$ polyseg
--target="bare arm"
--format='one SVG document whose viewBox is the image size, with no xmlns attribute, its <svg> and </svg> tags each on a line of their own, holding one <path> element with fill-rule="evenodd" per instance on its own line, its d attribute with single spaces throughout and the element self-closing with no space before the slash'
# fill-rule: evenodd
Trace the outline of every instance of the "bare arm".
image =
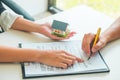
<svg viewBox="0 0 120 80">
<path fill-rule="evenodd" d="M 26 62 L 24 61 L 31 62 L 38 62 L 52 66 L 66 68 L 69 66 L 71 66 L 76 60 L 82 62 L 82 60 L 64 51 L 60 50 L 45 50 L 29 49 L 23 49 L 10 47 L 4 46 L 0 46 L 0 62 Z M 30 32 L 35 32 L 40 33 L 52 39 L 59 40 L 60 40 L 67 39 L 65 38 L 61 38 L 51 34 L 51 26 L 48 24 L 38 24 L 34 22 L 30 21 L 20 17 L 18 17 L 14 22 L 11 27 L 13 29 L 25 31 Z M 75 33 L 70 33 L 70 34 L 67 38 L 70 38 Z"/>
<path fill-rule="evenodd" d="M 30 32 L 40 32 L 40 29 L 41 25 L 31 21 L 25 19 L 20 17 L 18 17 L 15 21 L 11 27 L 13 29 L 25 31 Z"/>
<path fill-rule="evenodd" d="M 106 38 L 107 42 L 106 40 L 107 44 L 109 42 L 117 39 L 120 38 L 120 16 L 111 26 L 102 33 L 101 37 L 104 38 L 102 37 Z"/>
<path fill-rule="evenodd" d="M 62 40 L 71 38 L 75 33 L 76 32 L 70 32 L 66 38 L 58 37 L 54 35 L 50 34 L 52 33 L 51 25 L 47 23 L 41 24 L 36 23 L 25 19 L 20 17 L 18 18 L 17 18 L 11 27 L 13 29 L 25 31 L 30 32 L 36 32 L 44 35 L 52 39 L 57 40 Z"/>
<path fill-rule="evenodd" d="M 28 49 L 24 49 L 11 47 L 4 46 L 0 46 L 0 62 L 23 62 L 28 61 L 26 62 L 30 61 L 28 62 L 32 61 L 32 62 L 36 60 L 34 59 L 36 55 L 37 50 Z"/>
<path fill-rule="evenodd" d="M 64 68 L 68 68 L 66 67 L 73 65 L 76 60 L 80 62 L 82 62 L 82 60 L 74 56 L 69 54 L 69 53 L 66 52 L 61 50 L 47 50 L 49 51 L 45 50 L 29 49 L 17 48 L 2 46 L 0 46 L 0 62 L 37 62 L 52 66 Z"/>
<path fill-rule="evenodd" d="M 92 47 L 92 52 L 94 53 L 101 49 L 102 48 L 108 43 L 112 41 L 120 38 L 120 17 L 114 21 L 113 24 L 109 25 L 111 26 L 109 27 L 100 35 L 99 40 L 96 45 Z M 87 53 L 88 57 L 90 54 L 90 44 L 94 38 L 95 36 L 95 34 L 91 33 L 87 33 L 86 35 L 85 33 L 82 43 L 82 48 L 85 53 Z"/>
</svg>

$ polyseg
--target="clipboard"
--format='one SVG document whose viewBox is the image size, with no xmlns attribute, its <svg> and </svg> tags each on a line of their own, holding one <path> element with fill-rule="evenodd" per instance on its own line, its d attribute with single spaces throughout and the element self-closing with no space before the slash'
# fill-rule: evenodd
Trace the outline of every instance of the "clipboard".
<svg viewBox="0 0 120 80">
<path fill-rule="evenodd" d="M 84 52 L 81 49 L 81 45 L 80 41 L 63 41 L 59 42 L 55 42 L 39 43 L 20 43 L 19 46 L 21 48 L 32 48 L 32 49 L 34 48 L 43 50 L 54 49 L 59 49 L 57 50 L 62 49 L 68 51 L 70 53 L 75 53 L 71 55 L 73 55 L 77 56 L 83 59 L 84 58 L 85 60 L 85 57 L 87 61 L 83 62 L 85 63 L 80 63 L 76 62 L 75 65 L 72 66 L 67 69 L 63 69 L 49 66 L 39 63 L 32 62 L 30 63 L 24 62 L 26 63 L 21 63 L 22 73 L 24 79 L 29 78 L 47 77 L 57 76 L 74 75 L 78 74 L 78 75 L 82 74 L 86 74 L 99 73 L 110 72 L 110 70 L 108 66 L 102 56 L 99 50 L 98 53 L 93 57 L 89 60 L 87 60 L 87 59 Z M 67 49 L 68 48 L 70 49 Z M 73 49 L 75 50 L 72 50 Z M 70 50 L 72 51 L 69 51 Z"/>
</svg>

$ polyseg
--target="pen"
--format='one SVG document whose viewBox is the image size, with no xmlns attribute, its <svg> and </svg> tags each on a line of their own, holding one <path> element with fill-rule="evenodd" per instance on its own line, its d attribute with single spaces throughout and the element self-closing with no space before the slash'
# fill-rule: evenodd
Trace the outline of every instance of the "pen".
<svg viewBox="0 0 120 80">
<path fill-rule="evenodd" d="M 96 46 L 97 41 L 98 41 L 101 30 L 101 28 L 98 28 L 94 41 L 95 42 L 91 42 L 90 47 L 90 55 L 88 59 L 88 61 L 91 57 L 93 53 L 92 52 L 92 48 L 95 44 Z"/>
</svg>

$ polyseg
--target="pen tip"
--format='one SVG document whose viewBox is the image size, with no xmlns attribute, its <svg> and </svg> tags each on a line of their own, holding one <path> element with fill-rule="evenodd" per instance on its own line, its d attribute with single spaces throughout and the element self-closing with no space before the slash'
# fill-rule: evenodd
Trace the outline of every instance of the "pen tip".
<svg viewBox="0 0 120 80">
<path fill-rule="evenodd" d="M 88 61 L 90 58 L 89 56 Z"/>
</svg>

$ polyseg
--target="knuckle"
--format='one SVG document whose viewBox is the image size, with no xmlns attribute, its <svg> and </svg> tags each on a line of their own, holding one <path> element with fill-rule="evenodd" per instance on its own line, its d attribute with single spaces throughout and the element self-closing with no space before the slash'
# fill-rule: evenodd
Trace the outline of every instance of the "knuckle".
<svg viewBox="0 0 120 80">
<path fill-rule="evenodd" d="M 66 51 L 62 50 L 61 51 L 61 52 L 66 53 Z"/>
<path fill-rule="evenodd" d="M 67 64 L 63 64 L 61 67 L 65 69 L 66 68 L 68 67 Z"/>
</svg>

